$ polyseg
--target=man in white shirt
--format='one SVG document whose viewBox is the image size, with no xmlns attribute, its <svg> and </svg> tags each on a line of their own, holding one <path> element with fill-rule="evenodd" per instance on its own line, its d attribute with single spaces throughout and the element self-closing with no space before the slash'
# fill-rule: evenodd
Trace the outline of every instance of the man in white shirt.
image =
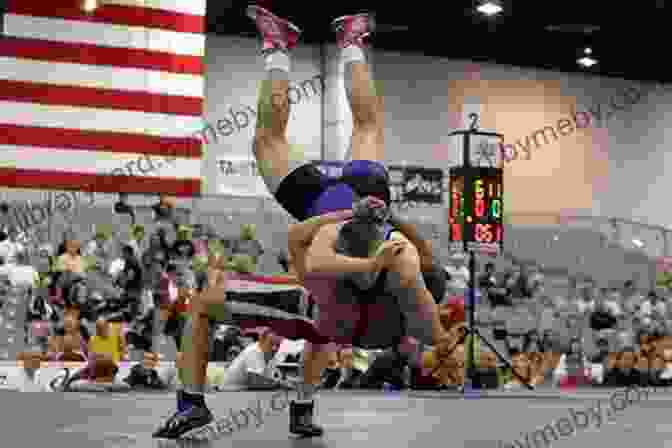
<svg viewBox="0 0 672 448">
<path fill-rule="evenodd" d="M 466 256 L 460 253 L 452 254 L 449 260 L 449 264 L 444 267 L 450 278 L 448 285 L 449 295 L 462 295 L 468 287 L 470 276 L 470 272 L 466 265 Z"/>
<path fill-rule="evenodd" d="M 8 233 L 4 231 L 0 231 L 0 259 L 2 259 L 6 265 L 16 265 L 18 261 L 18 257 L 24 250 L 22 245 L 18 243 L 14 242 L 10 238 Z"/>
<path fill-rule="evenodd" d="M 226 371 L 222 387 L 269 387 L 276 386 L 273 380 L 275 362 L 271 363 L 280 345 L 276 337 L 269 329 L 265 329 L 261 333 L 257 342 L 248 345 L 232 363 Z"/>
<path fill-rule="evenodd" d="M 641 303 L 639 311 L 639 317 L 645 321 L 650 320 L 655 317 L 665 317 L 667 313 L 666 303 L 662 300 L 659 297 L 656 293 L 652 292 L 648 294 L 648 298 Z"/>
<path fill-rule="evenodd" d="M 585 315 L 591 313 L 595 310 L 595 301 L 592 295 L 592 288 L 584 288 L 581 292 L 581 297 L 576 299 L 575 305 L 579 313 Z"/>
</svg>

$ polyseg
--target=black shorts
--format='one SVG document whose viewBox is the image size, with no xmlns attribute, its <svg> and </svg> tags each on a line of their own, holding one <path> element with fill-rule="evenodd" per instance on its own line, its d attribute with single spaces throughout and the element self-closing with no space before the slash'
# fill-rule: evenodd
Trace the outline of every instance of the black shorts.
<svg viewBox="0 0 672 448">
<path fill-rule="evenodd" d="M 329 179 L 323 174 L 313 164 L 306 164 L 294 170 L 286 177 L 281 182 L 275 195 L 276 200 L 291 216 L 300 221 L 306 220 L 311 217 L 310 212 L 312 206 L 322 194 L 330 183 Z"/>
<path fill-rule="evenodd" d="M 370 195 L 378 197 L 388 202 L 390 197 L 389 184 L 387 172 L 381 163 L 370 161 L 351 161 L 344 164 L 342 176 L 336 179 L 328 177 L 320 172 L 318 168 L 310 164 L 306 164 L 296 169 L 285 178 L 281 182 L 276 193 L 276 199 L 293 217 L 300 221 L 332 212 L 351 209 L 354 201 L 359 197 L 364 197 Z"/>
</svg>

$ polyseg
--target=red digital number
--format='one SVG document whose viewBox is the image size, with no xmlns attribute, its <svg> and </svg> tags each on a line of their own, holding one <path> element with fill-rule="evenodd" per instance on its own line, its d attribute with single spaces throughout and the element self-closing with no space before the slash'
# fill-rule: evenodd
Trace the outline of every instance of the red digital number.
<svg viewBox="0 0 672 448">
<path fill-rule="evenodd" d="M 462 228 L 460 224 L 458 223 L 455 223 L 451 224 L 451 240 L 454 241 L 462 241 Z"/>
<path fill-rule="evenodd" d="M 459 193 L 453 193 L 452 198 L 452 204 L 450 212 L 450 215 L 454 217 L 459 216 L 460 210 L 460 197 Z"/>
<path fill-rule="evenodd" d="M 482 199 L 477 199 L 475 202 L 475 209 L 474 211 L 476 216 L 480 218 L 484 216 L 485 212 L 485 201 Z"/>
<path fill-rule="evenodd" d="M 503 226 L 501 225 L 497 225 L 496 228 L 496 242 L 498 242 L 498 243 L 503 241 Z"/>
<path fill-rule="evenodd" d="M 481 243 L 492 243 L 494 235 L 491 230 L 491 224 L 476 224 L 474 227 L 474 241 Z"/>
</svg>

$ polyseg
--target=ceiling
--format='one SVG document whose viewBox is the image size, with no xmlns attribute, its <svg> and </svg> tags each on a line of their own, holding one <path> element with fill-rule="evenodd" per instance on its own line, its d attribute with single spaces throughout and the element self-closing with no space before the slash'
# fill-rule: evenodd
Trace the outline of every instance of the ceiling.
<svg viewBox="0 0 672 448">
<path fill-rule="evenodd" d="M 664 6 L 664 0 L 640 0 L 636 2 L 573 0 L 554 1 L 522 0 L 503 0 L 504 12 L 494 17 L 485 17 L 475 11 L 475 0 L 454 0 L 413 5 L 408 3 L 373 0 L 350 1 L 288 2 L 277 3 L 266 0 L 260 3 L 279 15 L 289 18 L 304 30 L 303 41 L 307 43 L 332 42 L 334 37 L 328 29 L 331 19 L 340 15 L 368 10 L 376 13 L 379 28 L 372 43 L 378 49 L 423 53 L 428 55 L 520 66 L 552 69 L 567 72 L 586 72 L 635 80 L 672 82 L 672 72 L 654 63 L 654 57 L 669 38 L 665 32 L 672 16 L 672 2 Z M 208 32 L 227 35 L 255 35 L 254 24 L 243 15 L 248 2 L 236 0 L 208 0 Z M 576 61 L 586 46 L 590 46 L 599 63 L 590 69 L 579 68 Z"/>
</svg>

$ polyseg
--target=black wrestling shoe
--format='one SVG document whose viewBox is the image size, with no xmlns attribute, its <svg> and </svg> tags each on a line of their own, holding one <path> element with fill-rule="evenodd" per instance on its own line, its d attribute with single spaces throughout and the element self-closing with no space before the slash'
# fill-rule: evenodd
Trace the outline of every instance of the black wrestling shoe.
<svg viewBox="0 0 672 448">
<path fill-rule="evenodd" d="M 290 433 L 303 437 L 321 437 L 324 432 L 323 428 L 313 423 L 314 407 L 314 402 L 303 403 L 292 401 L 290 404 Z"/>
<path fill-rule="evenodd" d="M 176 439 L 187 433 L 210 424 L 214 419 L 212 414 L 208 408 L 203 404 L 192 404 L 182 411 L 178 411 L 171 417 L 167 420 L 165 424 L 156 431 L 152 436 L 153 438 Z"/>
</svg>

